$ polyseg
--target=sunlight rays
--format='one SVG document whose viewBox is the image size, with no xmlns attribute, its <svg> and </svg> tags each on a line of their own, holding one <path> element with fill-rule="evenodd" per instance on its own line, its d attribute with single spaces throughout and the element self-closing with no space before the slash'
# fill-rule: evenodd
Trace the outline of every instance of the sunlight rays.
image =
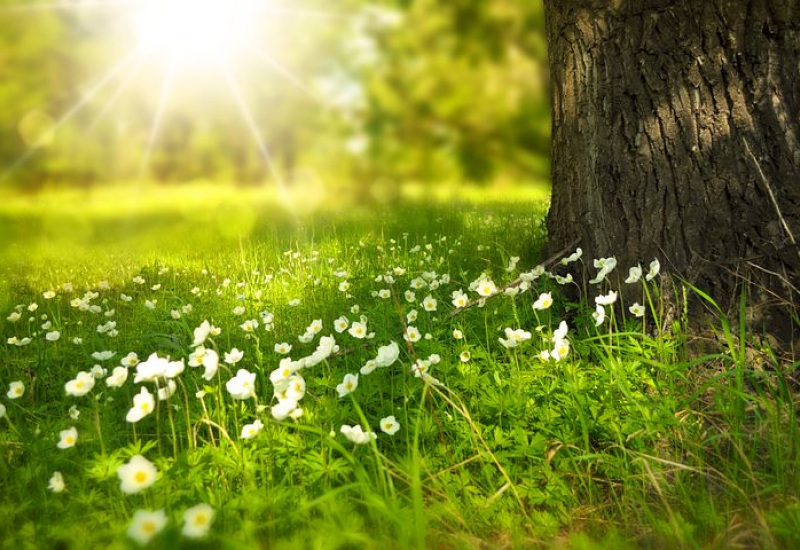
<svg viewBox="0 0 800 550">
<path fill-rule="evenodd" d="M 124 77 L 113 94 L 106 102 L 102 109 L 95 118 L 87 130 L 90 132 L 105 118 L 116 103 L 131 85 L 141 69 L 142 65 L 142 61 L 141 57 L 138 57 L 135 63 Z"/>
<path fill-rule="evenodd" d="M 182 77 L 181 69 L 188 64 L 189 55 L 198 63 L 202 63 L 200 76 L 205 76 L 206 65 L 220 68 L 227 88 L 269 174 L 279 192 L 286 192 L 286 186 L 253 111 L 246 101 L 241 83 L 233 76 L 233 58 L 246 54 L 263 64 L 294 88 L 323 106 L 329 106 L 329 101 L 278 60 L 270 51 L 263 51 L 256 42 L 257 36 L 248 36 L 245 30 L 250 28 L 252 17 L 296 18 L 341 21 L 355 19 L 355 14 L 277 4 L 269 0 L 239 0 L 237 4 L 214 0 L 197 3 L 185 0 L 51 0 L 28 4 L 18 3 L 0 6 L 0 15 L 31 14 L 46 12 L 78 12 L 85 9 L 98 10 L 119 10 L 119 15 L 114 17 L 122 22 L 130 18 L 132 31 L 139 25 L 139 42 L 134 51 L 119 61 L 96 81 L 84 94 L 55 121 L 49 130 L 55 135 L 92 103 L 96 103 L 97 114 L 82 132 L 91 132 L 114 111 L 120 100 L 148 65 L 155 67 L 166 60 L 163 79 L 159 90 L 145 90 L 157 97 L 146 140 L 140 140 L 144 149 L 138 171 L 140 182 L 150 175 L 152 158 L 162 134 L 165 116 L 177 79 Z M 43 152 L 43 147 L 31 146 L 0 175 L 0 183 L 36 155 Z M 103 94 L 106 99 L 100 103 L 97 96 L 115 82 L 115 89 Z M 264 37 L 266 23 L 259 24 L 260 31 Z M 186 29 L 194 21 L 198 28 Z M 233 13 L 222 12 L 223 7 Z"/>
<path fill-rule="evenodd" d="M 55 134 L 69 122 L 90 103 L 99 92 L 116 79 L 119 74 L 134 62 L 138 55 L 138 49 L 119 61 L 99 80 L 71 107 L 56 121 L 51 130 Z M 7 177 L 26 162 L 41 149 L 33 147 L 28 150 L 0 175 L 0 181 L 4 181 Z"/>
<path fill-rule="evenodd" d="M 259 150 L 260 154 L 266 165 L 270 174 L 275 181 L 279 191 L 285 192 L 285 185 L 283 179 L 279 173 L 259 128 L 250 110 L 245 101 L 240 88 L 231 73 L 230 68 L 226 63 L 219 63 L 220 67 L 224 76 L 226 82 L 234 98 L 240 112 Z"/>
<path fill-rule="evenodd" d="M 305 85 L 302 81 L 275 59 L 264 52 L 254 47 L 248 48 L 252 55 L 267 65 L 293 85 L 314 100 L 326 106 L 327 101 L 316 94 L 312 89 Z"/>
<path fill-rule="evenodd" d="M 139 170 L 139 181 L 141 182 L 147 174 L 151 157 L 157 140 L 163 118 L 172 88 L 174 82 L 175 70 L 174 64 L 170 64 L 167 70 L 162 86 L 152 124 L 145 152 Z"/>
</svg>

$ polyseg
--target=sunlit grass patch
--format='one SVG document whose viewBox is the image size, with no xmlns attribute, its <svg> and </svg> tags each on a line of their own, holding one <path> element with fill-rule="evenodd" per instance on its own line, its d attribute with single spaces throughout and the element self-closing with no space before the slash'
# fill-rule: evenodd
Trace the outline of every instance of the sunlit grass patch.
<svg viewBox="0 0 800 550">
<path fill-rule="evenodd" d="M 542 266 L 539 253 L 544 237 L 542 204 L 406 204 L 390 209 L 323 211 L 306 218 L 282 214 L 275 201 L 242 195 L 257 213 L 248 232 L 228 238 L 198 215 L 178 214 L 187 204 L 208 213 L 241 200 L 211 189 L 197 197 L 131 205 L 87 206 L 54 202 L 36 209 L 10 205 L 2 216 L 2 224 L 36 223 L 59 207 L 93 227 L 87 239 L 68 235 L 50 248 L 41 233 L 23 233 L 3 253 L 4 301 L 0 324 L 0 437 L 1 531 L 9 544 L 123 546 L 131 540 L 170 548 L 200 538 L 215 546 L 526 547 L 558 543 L 615 546 L 620 539 L 638 545 L 791 544 L 796 540 L 797 446 L 793 364 L 720 319 L 718 343 L 699 357 L 688 347 L 685 315 L 664 316 L 660 263 L 643 257 L 641 268 L 581 257 L 579 250 Z M 589 265 L 595 283 L 571 278 L 568 264 Z M 606 277 L 617 269 L 628 276 L 623 288 L 612 287 Z M 126 218 L 139 232 L 114 232 Z"/>
</svg>

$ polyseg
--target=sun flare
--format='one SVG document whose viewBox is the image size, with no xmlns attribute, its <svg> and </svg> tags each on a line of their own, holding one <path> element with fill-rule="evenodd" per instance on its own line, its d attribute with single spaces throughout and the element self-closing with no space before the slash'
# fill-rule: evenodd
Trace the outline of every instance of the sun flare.
<svg viewBox="0 0 800 550">
<path fill-rule="evenodd" d="M 136 17 L 140 46 L 143 53 L 156 56 L 168 62 L 183 65 L 200 65 L 223 58 L 228 58 L 247 48 L 253 36 L 253 23 L 256 12 L 253 2 L 246 0 L 151 0 L 143 3 Z"/>
</svg>

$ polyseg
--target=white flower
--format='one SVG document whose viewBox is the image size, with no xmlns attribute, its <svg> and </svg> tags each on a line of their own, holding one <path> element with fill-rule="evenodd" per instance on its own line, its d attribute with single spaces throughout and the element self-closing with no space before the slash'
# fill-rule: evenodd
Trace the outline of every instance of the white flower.
<svg viewBox="0 0 800 550">
<path fill-rule="evenodd" d="M 543 310 L 547 309 L 552 306 L 553 303 L 552 294 L 548 292 L 549 293 L 542 293 L 533 304 L 533 310 Z"/>
<path fill-rule="evenodd" d="M 423 306 L 425 310 L 429 312 L 437 310 L 437 300 L 430 295 L 423 299 Z"/>
<path fill-rule="evenodd" d="M 274 350 L 276 353 L 284 355 L 290 353 L 292 349 L 292 345 L 289 344 L 285 342 L 281 343 L 279 343 L 274 345 Z"/>
<path fill-rule="evenodd" d="M 276 383 L 274 389 L 274 396 L 280 401 L 291 399 L 299 401 L 304 397 L 306 389 L 306 384 L 304 378 L 298 374 L 294 374 L 287 378 L 283 378 Z"/>
<path fill-rule="evenodd" d="M 147 382 L 155 381 L 158 378 L 165 376 L 169 365 L 169 359 L 158 357 L 157 353 L 152 353 L 146 361 L 138 363 L 136 367 L 136 374 L 134 378 L 134 383 Z"/>
<path fill-rule="evenodd" d="M 338 290 L 341 292 L 347 292 L 349 291 L 351 286 L 349 282 L 345 280 L 346 281 L 341 281 L 338 286 Z"/>
<path fill-rule="evenodd" d="M 163 509 L 155 511 L 137 510 L 134 514 L 131 523 L 126 532 L 129 537 L 140 544 L 145 545 L 166 526 L 168 520 Z"/>
<path fill-rule="evenodd" d="M 595 297 L 595 301 L 596 305 L 611 305 L 616 302 L 618 295 L 617 291 L 611 291 L 606 295 L 602 295 Z"/>
<path fill-rule="evenodd" d="M 292 415 L 298 408 L 298 403 L 296 399 L 288 399 L 279 400 L 279 403 L 271 408 L 271 413 L 274 419 L 278 421 L 281 421 Z"/>
<path fill-rule="evenodd" d="M 291 360 L 292 359 L 288 357 L 281 360 L 279 367 L 271 372 L 270 376 L 270 380 L 273 385 L 277 384 L 282 380 L 289 378 L 296 371 L 303 366 L 300 362 L 295 362 Z"/>
<path fill-rule="evenodd" d="M 90 371 L 91 375 L 96 379 L 99 379 L 105 377 L 107 373 L 107 369 L 103 368 L 101 365 L 95 364 Z"/>
<path fill-rule="evenodd" d="M 217 374 L 219 362 L 219 357 L 215 350 L 205 348 L 204 346 L 198 346 L 190 356 L 189 361 L 189 366 L 192 367 L 204 366 L 204 371 L 203 378 L 206 380 L 211 380 Z"/>
<path fill-rule="evenodd" d="M 126 416 L 126 421 L 132 423 L 136 423 L 152 412 L 155 406 L 155 401 L 153 396 L 146 387 L 142 387 L 139 394 L 135 395 L 133 399 L 133 407 L 128 412 Z"/>
<path fill-rule="evenodd" d="M 100 352 L 95 352 L 90 356 L 96 360 L 100 361 L 104 361 L 108 360 L 112 358 L 116 355 L 116 352 L 110 351 L 98 351 Z"/>
<path fill-rule="evenodd" d="M 345 375 L 343 382 L 337 385 L 336 389 L 340 398 L 353 392 L 357 388 L 358 384 L 358 380 L 359 374 L 354 375 L 349 373 Z"/>
<path fill-rule="evenodd" d="M 146 300 L 144 304 L 146 308 L 147 308 L 152 310 L 156 308 L 157 300 Z"/>
<path fill-rule="evenodd" d="M 182 534 L 189 538 L 201 538 L 206 536 L 210 528 L 212 520 L 214 516 L 214 511 L 212 507 L 205 503 L 200 503 L 186 510 L 183 516 L 183 523 Z"/>
<path fill-rule="evenodd" d="M 561 285 L 565 285 L 573 282 L 573 277 L 571 273 L 570 273 L 563 277 L 556 274 L 555 278 L 557 283 Z"/>
<path fill-rule="evenodd" d="M 296 307 L 300 305 L 301 301 L 300 299 L 296 298 L 295 299 L 291 299 L 288 303 L 289 307 Z"/>
<path fill-rule="evenodd" d="M 418 278 L 413 279 L 410 283 L 411 288 L 415 290 L 419 290 L 425 287 L 427 284 L 423 278 L 418 277 Z"/>
<path fill-rule="evenodd" d="M 381 419 L 379 423 L 381 430 L 385 433 L 389 435 L 394 435 L 400 428 L 400 426 L 393 415 L 391 415 Z"/>
<path fill-rule="evenodd" d="M 454 329 L 452 335 L 454 339 L 459 340 L 463 339 L 463 333 L 462 331 L 458 329 Z"/>
<path fill-rule="evenodd" d="M 643 305 L 641 305 L 637 302 L 634 303 L 634 304 L 629 307 L 629 311 L 636 317 L 638 318 L 643 317 L 645 313 L 645 309 Z"/>
<path fill-rule="evenodd" d="M 139 362 L 138 356 L 135 352 L 131 352 L 121 359 L 121 364 L 126 367 L 132 367 L 136 366 Z"/>
<path fill-rule="evenodd" d="M 79 418 L 80 414 L 80 410 L 74 405 L 73 405 L 69 408 L 68 413 L 71 419 L 76 420 Z"/>
<path fill-rule="evenodd" d="M 597 276 L 588 282 L 594 284 L 602 282 L 606 277 L 617 265 L 617 260 L 613 256 L 608 258 L 602 258 L 594 260 L 593 266 L 599 269 Z"/>
<path fill-rule="evenodd" d="M 199 327 L 195 328 L 193 333 L 194 335 L 194 340 L 192 346 L 194 347 L 202 345 L 206 340 L 210 334 L 212 327 L 208 321 L 204 320 Z"/>
<path fill-rule="evenodd" d="M 171 379 L 167 381 L 167 386 L 158 388 L 157 394 L 159 401 L 164 401 L 170 398 L 175 392 L 177 388 L 177 385 L 175 381 Z"/>
<path fill-rule="evenodd" d="M 417 359 L 417 361 L 411 366 L 411 370 L 416 378 L 427 376 L 430 369 L 430 362 L 422 359 Z"/>
<path fill-rule="evenodd" d="M 360 425 L 353 426 L 345 425 L 341 425 L 340 431 L 346 438 L 355 444 L 365 444 L 377 438 L 376 434 L 373 432 L 364 432 Z"/>
<path fill-rule="evenodd" d="M 372 373 L 377 367 L 374 359 L 369 359 L 365 364 L 365 365 L 361 367 L 360 372 L 363 375 L 368 375 Z"/>
<path fill-rule="evenodd" d="M 178 310 L 171 310 L 170 313 L 171 318 L 175 320 L 177 320 L 181 318 L 181 312 Z"/>
<path fill-rule="evenodd" d="M 466 350 L 462 352 L 461 353 L 459 357 L 461 362 L 465 363 L 470 361 L 471 357 L 471 355 L 469 351 Z"/>
<path fill-rule="evenodd" d="M 62 334 L 58 331 L 50 331 L 52 332 L 47 332 L 45 335 L 45 339 L 48 341 L 55 342 L 59 340 Z"/>
<path fill-rule="evenodd" d="M 121 387 L 126 381 L 128 377 L 128 369 L 121 366 L 119 366 L 114 368 L 111 375 L 106 380 L 106 385 L 109 387 Z"/>
<path fill-rule="evenodd" d="M 568 327 L 566 321 L 561 321 L 558 328 L 553 332 L 552 341 L 554 342 L 566 339 L 568 331 Z"/>
<path fill-rule="evenodd" d="M 15 311 L 10 314 L 7 318 L 8 321 L 13 323 L 17 322 L 21 318 L 21 314 L 20 313 Z"/>
<path fill-rule="evenodd" d="M 82 371 L 77 374 L 75 379 L 68 381 L 65 385 L 65 392 L 69 395 L 80 397 L 85 395 L 91 391 L 95 385 L 96 379 L 90 372 Z"/>
<path fill-rule="evenodd" d="M 312 341 L 313 341 L 315 334 L 310 332 L 306 332 L 298 337 L 298 341 L 301 343 L 308 343 Z"/>
<path fill-rule="evenodd" d="M 57 448 L 64 449 L 74 447 L 77 441 L 78 437 L 78 433 L 76 427 L 70 427 L 69 429 L 61 431 L 59 435 L 60 440 L 57 444 Z"/>
<path fill-rule="evenodd" d="M 466 294 L 460 290 L 453 291 L 452 295 L 452 304 L 457 308 L 462 308 L 466 306 L 468 302 L 468 298 Z"/>
<path fill-rule="evenodd" d="M 245 311 L 245 307 L 241 306 L 236 306 L 233 310 L 233 314 L 237 316 L 240 316 L 244 314 L 246 310 Z"/>
<path fill-rule="evenodd" d="M 236 348 L 234 348 L 229 352 L 224 353 L 224 360 L 226 364 L 232 365 L 238 363 L 243 357 L 244 353 Z"/>
<path fill-rule="evenodd" d="M 484 297 L 489 297 L 497 292 L 497 288 L 494 282 L 488 279 L 484 279 L 478 284 L 476 288 L 476 292 L 480 295 Z"/>
<path fill-rule="evenodd" d="M 592 313 L 592 316 L 595 321 L 595 325 L 598 326 L 602 325 L 605 321 L 606 315 L 604 306 L 597 304 L 595 312 Z"/>
<path fill-rule="evenodd" d="M 660 270 L 660 263 L 658 259 L 654 259 L 650 264 L 648 273 L 644 279 L 649 282 L 659 274 Z"/>
<path fill-rule="evenodd" d="M 404 294 L 404 296 L 405 300 L 409 303 L 414 303 L 416 300 L 416 294 L 411 290 L 406 290 Z"/>
<path fill-rule="evenodd" d="M 322 320 L 316 318 L 306 329 L 306 334 L 312 334 L 316 335 L 318 333 L 322 330 L 323 326 Z"/>
<path fill-rule="evenodd" d="M 55 493 L 62 493 L 65 489 L 65 483 L 62 475 L 59 471 L 55 471 L 52 476 L 49 480 L 48 485 L 48 489 Z"/>
<path fill-rule="evenodd" d="M 9 389 L 6 394 L 9 399 L 18 399 L 23 395 L 25 391 L 25 387 L 23 381 L 14 381 L 9 384 Z"/>
<path fill-rule="evenodd" d="M 576 261 L 581 258 L 582 254 L 582 250 L 579 246 L 572 255 L 562 259 L 560 263 L 563 265 L 567 265 Z"/>
<path fill-rule="evenodd" d="M 382 299 L 386 299 L 390 298 L 392 292 L 388 289 L 382 289 L 378 291 L 378 296 Z"/>
<path fill-rule="evenodd" d="M 349 326 L 349 319 L 345 316 L 341 316 L 334 321 L 334 328 L 337 333 L 341 333 L 346 330 Z"/>
<path fill-rule="evenodd" d="M 411 343 L 419 341 L 421 337 L 421 335 L 417 328 L 409 325 L 405 331 L 404 338 L 407 342 L 411 342 Z"/>
<path fill-rule="evenodd" d="M 226 383 L 226 388 L 233 399 L 243 400 L 251 398 L 255 396 L 255 381 L 256 375 L 255 373 L 251 373 L 244 369 L 240 369 L 237 373 L 235 377 L 230 380 Z"/>
<path fill-rule="evenodd" d="M 240 326 L 241 329 L 246 332 L 254 332 L 258 328 L 259 324 L 257 320 L 252 319 L 246 321 L 242 324 Z"/>
<path fill-rule="evenodd" d="M 514 297 L 520 292 L 520 287 L 516 286 L 506 288 L 503 292 L 505 296 Z"/>
<path fill-rule="evenodd" d="M 242 439 L 251 439 L 255 437 L 262 429 L 264 425 L 261 421 L 257 419 L 254 423 L 244 425 L 240 437 Z"/>
<path fill-rule="evenodd" d="M 550 352 L 550 356 L 557 361 L 559 361 L 567 357 L 570 348 L 568 340 L 565 339 L 561 340 L 557 340 L 554 344 L 554 349 Z"/>
<path fill-rule="evenodd" d="M 517 347 L 518 344 L 531 338 L 531 333 L 522 329 L 513 330 L 510 328 L 506 328 L 505 331 L 506 339 L 500 338 L 498 339 L 503 346 L 509 349 Z"/>
<path fill-rule="evenodd" d="M 387 367 L 396 362 L 399 357 L 400 351 L 398 344 L 393 341 L 391 343 L 385 346 L 381 346 L 378 350 L 378 354 L 374 360 L 376 367 Z"/>
<path fill-rule="evenodd" d="M 353 322 L 348 331 L 350 335 L 361 340 L 367 336 L 367 326 L 366 322 Z"/>
<path fill-rule="evenodd" d="M 629 275 L 624 282 L 630 284 L 635 283 L 639 281 L 642 275 L 642 270 L 641 266 L 637 265 L 629 269 Z"/>
<path fill-rule="evenodd" d="M 149 487 L 157 480 L 157 471 L 155 467 L 148 459 L 141 455 L 135 455 L 130 458 L 129 462 L 118 467 L 116 472 L 121 482 L 120 488 L 123 493 L 130 494 L 136 494 Z"/>
</svg>

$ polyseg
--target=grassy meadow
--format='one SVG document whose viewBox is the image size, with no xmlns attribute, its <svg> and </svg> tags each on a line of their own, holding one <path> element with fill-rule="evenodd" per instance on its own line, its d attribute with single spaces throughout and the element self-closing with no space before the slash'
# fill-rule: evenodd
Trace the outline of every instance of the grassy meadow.
<svg viewBox="0 0 800 550">
<path fill-rule="evenodd" d="M 701 330 L 688 330 L 683 302 L 671 309 L 661 295 L 668 279 L 645 257 L 638 272 L 606 259 L 600 273 L 616 270 L 639 300 L 625 300 L 608 281 L 570 280 L 571 262 L 582 262 L 597 274 L 593 260 L 570 252 L 544 265 L 546 197 L 537 192 L 475 190 L 460 197 L 409 192 L 399 204 L 366 206 L 303 195 L 282 200 L 265 192 L 200 186 L 162 189 L 46 192 L 35 197 L 7 196 L 0 205 L 0 543 L 3 548 L 482 548 L 711 548 L 800 546 L 796 358 L 780 353 L 737 321 L 716 313 Z M 691 306 L 717 313 L 712 299 L 688 287 L 677 294 L 696 297 Z M 586 298 L 589 288 L 600 291 L 600 303 Z"/>
</svg>

